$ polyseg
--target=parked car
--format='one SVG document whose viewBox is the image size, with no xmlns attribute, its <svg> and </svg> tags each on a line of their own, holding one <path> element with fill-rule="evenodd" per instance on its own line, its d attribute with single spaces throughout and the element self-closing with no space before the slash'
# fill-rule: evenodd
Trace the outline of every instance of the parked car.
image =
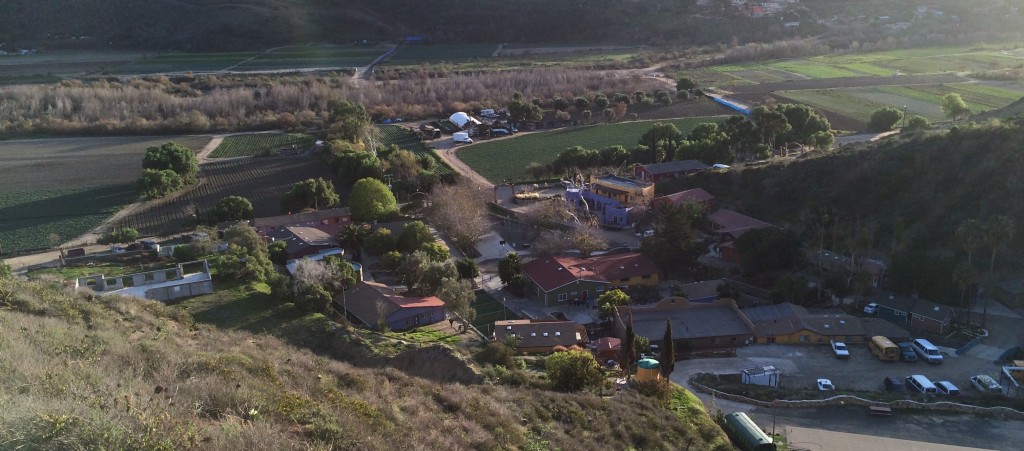
<svg viewBox="0 0 1024 451">
<path fill-rule="evenodd" d="M 850 357 L 850 354 L 847 346 L 842 342 L 833 340 L 829 340 L 833 351 L 837 358 L 842 359 L 846 359 Z"/>
<path fill-rule="evenodd" d="M 970 380 L 975 389 L 984 392 L 1002 394 L 1003 390 L 1002 386 L 994 379 L 988 375 L 977 375 L 971 377 Z"/>
<path fill-rule="evenodd" d="M 886 391 L 893 392 L 905 392 L 906 390 L 904 383 L 897 377 L 893 376 L 885 377 L 883 382 L 885 387 Z"/>
<path fill-rule="evenodd" d="M 143 245 L 139 243 L 131 243 L 133 244 L 129 244 L 126 248 L 127 251 L 136 251 L 143 250 Z"/>
<path fill-rule="evenodd" d="M 900 350 L 900 356 L 901 360 L 908 362 L 915 362 L 918 358 L 916 353 L 913 348 L 912 344 L 909 342 L 896 343 Z"/>
<path fill-rule="evenodd" d="M 110 252 L 113 253 L 122 253 L 126 252 L 125 248 L 118 246 L 114 246 L 110 248 Z"/>
<path fill-rule="evenodd" d="M 513 133 L 509 130 L 504 128 L 493 128 L 490 133 L 494 136 L 507 136 L 512 134 Z"/>
<path fill-rule="evenodd" d="M 878 309 L 878 304 L 876 303 L 870 303 L 864 307 L 863 312 L 866 314 L 873 315 L 877 313 Z"/>
<path fill-rule="evenodd" d="M 835 388 L 832 382 L 828 379 L 820 378 L 822 379 L 817 379 L 817 386 L 818 390 L 823 391 L 834 391 Z"/>
<path fill-rule="evenodd" d="M 951 396 L 958 396 L 960 393 L 959 389 L 953 384 L 948 381 L 939 381 L 935 383 L 936 387 L 939 393 L 944 395 Z"/>
</svg>

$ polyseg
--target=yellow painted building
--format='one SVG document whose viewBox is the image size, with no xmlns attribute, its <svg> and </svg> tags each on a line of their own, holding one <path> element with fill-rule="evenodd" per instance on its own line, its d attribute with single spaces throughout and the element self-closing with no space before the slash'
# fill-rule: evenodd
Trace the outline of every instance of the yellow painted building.
<svg viewBox="0 0 1024 451">
<path fill-rule="evenodd" d="M 810 314 L 802 307 L 787 303 L 745 309 L 741 310 L 753 326 L 756 343 L 765 344 L 775 343 L 784 344 L 826 344 L 832 339 L 849 343 L 860 343 L 868 340 L 862 323 L 859 318 L 844 314 Z"/>
</svg>

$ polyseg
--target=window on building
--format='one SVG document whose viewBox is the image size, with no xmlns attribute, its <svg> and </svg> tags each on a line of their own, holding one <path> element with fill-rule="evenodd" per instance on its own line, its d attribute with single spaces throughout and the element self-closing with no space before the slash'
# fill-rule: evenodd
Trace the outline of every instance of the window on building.
<svg viewBox="0 0 1024 451">
<path fill-rule="evenodd" d="M 646 275 L 641 276 L 643 280 L 644 279 L 650 279 L 652 275 L 648 274 Z"/>
<path fill-rule="evenodd" d="M 604 287 L 602 286 L 598 286 L 595 291 L 599 293 L 604 291 Z"/>
<path fill-rule="evenodd" d="M 563 293 L 559 293 L 561 294 L 558 294 L 558 301 L 563 301 L 563 302 L 567 300 L 567 294 Z"/>
<path fill-rule="evenodd" d="M 571 291 L 571 296 L 575 297 L 578 296 L 578 292 L 574 291 L 572 293 Z"/>
<path fill-rule="evenodd" d="M 554 336 L 559 336 L 561 335 L 560 332 L 556 331 L 554 334 L 556 335 Z"/>
<path fill-rule="evenodd" d="M 810 341 L 810 337 L 807 335 L 800 335 L 799 337 L 799 341 L 803 343 L 807 343 Z"/>
<path fill-rule="evenodd" d="M 623 282 L 628 282 L 629 280 L 628 276 L 627 278 L 621 278 L 620 281 Z"/>
</svg>

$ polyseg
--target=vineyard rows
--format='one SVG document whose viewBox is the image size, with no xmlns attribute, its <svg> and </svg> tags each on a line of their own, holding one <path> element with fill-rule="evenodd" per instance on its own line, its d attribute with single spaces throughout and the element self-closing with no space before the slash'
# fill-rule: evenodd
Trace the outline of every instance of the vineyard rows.
<svg viewBox="0 0 1024 451">
<path fill-rule="evenodd" d="M 333 181 L 333 173 L 316 158 L 311 156 L 299 156 L 233 160 L 202 164 L 198 185 L 172 198 L 146 205 L 126 217 L 118 226 L 135 227 L 143 235 L 159 235 L 183 231 L 196 225 L 195 213 L 201 219 L 206 217 L 220 199 L 232 195 L 243 196 L 252 202 L 256 217 L 280 215 L 279 203 L 283 194 L 289 190 L 294 183 L 310 178 L 321 177 Z"/>
<path fill-rule="evenodd" d="M 223 158 L 272 154 L 280 150 L 302 150 L 312 147 L 315 141 L 314 137 L 301 134 L 286 134 L 258 133 L 256 134 L 234 135 L 225 137 L 219 146 L 210 153 L 210 158 Z"/>
</svg>

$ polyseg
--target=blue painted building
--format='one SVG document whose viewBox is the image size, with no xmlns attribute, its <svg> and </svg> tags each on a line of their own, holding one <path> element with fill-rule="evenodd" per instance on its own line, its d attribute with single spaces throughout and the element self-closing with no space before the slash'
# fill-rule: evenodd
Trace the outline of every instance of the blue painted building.
<svg viewBox="0 0 1024 451">
<path fill-rule="evenodd" d="M 632 208 L 623 205 L 617 200 L 601 196 L 586 188 L 569 188 L 565 194 L 565 200 L 567 204 L 579 212 L 586 213 L 595 217 L 601 225 L 616 227 L 626 227 L 631 225 L 629 214 Z"/>
</svg>

